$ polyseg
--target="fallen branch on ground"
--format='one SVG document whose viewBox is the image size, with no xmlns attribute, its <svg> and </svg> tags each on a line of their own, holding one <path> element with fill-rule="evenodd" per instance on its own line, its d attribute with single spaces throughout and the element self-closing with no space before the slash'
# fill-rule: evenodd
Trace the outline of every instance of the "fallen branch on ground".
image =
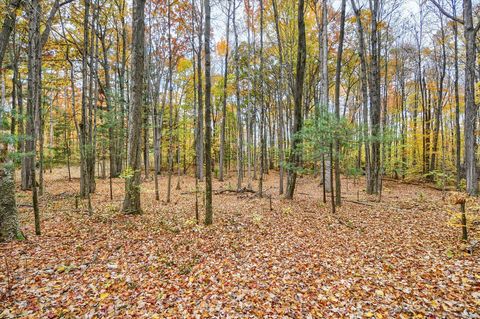
<svg viewBox="0 0 480 319">
<path fill-rule="evenodd" d="M 245 187 L 238 190 L 228 189 L 218 190 L 214 191 L 215 196 L 216 195 L 230 193 L 238 194 L 245 193 L 251 193 L 256 194 L 257 192 L 251 189 Z"/>
</svg>

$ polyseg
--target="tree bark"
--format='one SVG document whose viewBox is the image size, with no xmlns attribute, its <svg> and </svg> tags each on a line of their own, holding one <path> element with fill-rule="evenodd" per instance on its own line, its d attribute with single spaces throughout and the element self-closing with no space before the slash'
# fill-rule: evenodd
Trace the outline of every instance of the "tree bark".
<svg viewBox="0 0 480 319">
<path fill-rule="evenodd" d="M 263 197 L 263 181 L 265 170 L 265 117 L 264 76 L 264 36 L 264 9 L 263 0 L 260 0 L 260 62 L 259 73 L 260 105 L 260 124 L 259 128 L 260 140 L 260 174 L 258 188 L 258 193 L 259 197 Z"/>
<path fill-rule="evenodd" d="M 241 106 L 240 85 L 240 60 L 238 38 L 238 34 L 236 22 L 236 0 L 234 0 L 233 7 L 233 23 L 235 42 L 235 80 L 236 104 L 237 136 L 237 190 L 240 190 L 242 186 L 243 176 L 243 137 L 242 114 Z"/>
<path fill-rule="evenodd" d="M 458 26 L 457 22 L 453 22 L 454 42 L 454 81 L 455 103 L 455 146 L 456 144 L 455 151 L 456 179 L 456 183 L 457 189 L 460 189 L 461 179 L 461 144 L 460 121 L 460 105 L 459 82 L 458 43 Z M 453 14 L 456 15 L 456 1 L 452 0 Z"/>
<path fill-rule="evenodd" d="M 297 57 L 295 94 L 294 121 L 292 132 L 292 138 L 291 149 L 289 159 L 288 177 L 287 184 L 287 189 L 285 197 L 288 199 L 293 199 L 296 183 L 297 173 L 296 171 L 297 167 L 300 163 L 300 152 L 298 148 L 301 142 L 300 138 L 296 134 L 302 130 L 302 101 L 305 72 L 306 58 L 306 38 L 305 31 L 304 8 L 304 0 L 299 0 L 298 7 L 298 44 Z"/>
<path fill-rule="evenodd" d="M 463 7 L 464 27 L 465 49 L 465 124 L 464 128 L 465 132 L 464 142 L 467 191 L 471 195 L 478 195 L 478 186 L 476 166 L 476 139 L 475 135 L 478 107 L 475 103 L 475 85 L 476 41 L 476 31 L 478 31 L 478 27 L 474 27 L 472 9 L 472 0 L 463 0 Z"/>
<path fill-rule="evenodd" d="M 345 22 L 346 0 L 342 0 L 341 6 L 340 30 L 336 66 L 335 93 L 335 115 L 338 126 L 340 123 L 340 87 L 341 75 L 342 61 L 344 40 L 345 28 Z M 338 137 L 336 137 L 334 142 L 335 144 L 335 156 L 334 160 L 335 170 L 335 197 L 336 205 L 339 206 L 341 205 L 341 187 L 340 164 L 340 141 Z"/>
<path fill-rule="evenodd" d="M 277 4 L 276 0 L 272 0 L 272 4 L 274 12 L 275 26 L 276 35 L 277 41 L 277 45 L 279 53 L 279 73 L 277 95 L 278 120 L 277 133 L 278 134 L 277 138 L 279 157 L 279 194 L 282 195 L 284 191 L 284 166 L 285 162 L 284 139 L 284 123 L 283 100 L 283 70 L 284 66 L 283 57 L 283 50 L 280 32 L 279 23 L 279 17 Z"/>
<path fill-rule="evenodd" d="M 1 68 L 5 53 L 7 47 L 9 43 L 10 36 L 14 28 L 16 20 L 16 13 L 22 2 L 22 0 L 10 0 L 7 5 L 2 27 L 0 31 L 0 68 Z"/>
<path fill-rule="evenodd" d="M 18 239 L 23 239 L 23 233 L 20 231 L 15 197 L 15 186 L 12 174 L 6 169 L 2 168 L 0 171 L 0 242 Z"/>
<path fill-rule="evenodd" d="M 123 204 L 123 211 L 128 214 L 139 214 L 142 212 L 140 199 L 141 165 L 141 135 L 143 100 L 144 62 L 144 52 L 145 48 L 144 39 L 144 32 L 145 20 L 144 16 L 145 0 L 133 0 L 133 7 L 132 34 L 132 66 L 132 103 L 130 108 L 129 125 L 128 162 L 128 167 L 131 174 L 126 178 L 125 187 L 125 196 Z"/>
<path fill-rule="evenodd" d="M 324 113 L 328 112 L 329 108 L 329 82 L 328 59 L 328 54 L 329 50 L 328 45 L 328 0 L 323 0 L 322 9 L 322 24 L 321 47 L 321 77 L 320 98 L 319 98 L 321 106 L 320 112 Z M 322 154 L 322 166 L 324 167 L 322 170 L 323 184 L 324 192 L 332 192 L 332 185 L 330 176 L 331 170 L 331 163 L 330 152 L 327 152 L 327 154 Z"/>
<path fill-rule="evenodd" d="M 380 121 L 381 115 L 380 86 L 380 73 L 379 58 L 378 35 L 378 27 L 377 22 L 379 6 L 379 0 L 374 0 L 371 9 L 370 7 L 372 17 L 371 22 L 371 37 L 370 41 L 371 47 L 371 52 L 370 75 L 369 79 L 370 83 L 370 96 L 371 106 L 370 113 L 372 141 L 371 146 L 371 165 L 370 180 L 367 181 L 367 194 L 377 194 L 380 190 L 379 180 L 380 176 L 380 149 L 381 145 L 380 141 L 381 135 Z"/>
<path fill-rule="evenodd" d="M 361 83 L 363 120 L 363 124 L 362 129 L 364 142 L 365 154 L 365 170 L 367 182 L 371 180 L 371 168 L 369 134 L 368 104 L 368 90 L 367 67 L 367 63 L 365 57 L 366 53 L 364 31 L 363 24 L 362 24 L 360 12 L 357 7 L 355 0 L 350 0 L 356 17 L 356 21 L 359 45 L 358 52 L 360 60 L 361 72 Z"/>
<path fill-rule="evenodd" d="M 438 72 L 437 97 L 437 104 L 435 108 L 435 123 L 433 135 L 432 153 L 430 166 L 430 170 L 436 170 L 436 160 L 437 156 L 438 144 L 440 129 L 440 123 L 442 114 L 443 102 L 443 97 L 444 79 L 446 75 L 446 51 L 445 44 L 446 40 L 445 36 L 445 32 L 443 24 L 443 19 L 444 18 L 440 17 L 441 25 L 441 30 L 440 30 L 442 37 L 440 40 L 441 44 L 441 60 Z"/>
<path fill-rule="evenodd" d="M 212 199 L 212 169 L 211 146 L 211 85 L 211 64 L 210 43 L 211 21 L 211 11 L 210 0 L 204 0 L 205 10 L 205 31 L 204 35 L 205 43 L 205 117 L 205 179 L 206 183 L 205 194 L 205 224 L 210 226 L 213 222 Z"/>
<path fill-rule="evenodd" d="M 220 144 L 219 165 L 219 180 L 222 181 L 224 180 L 224 168 L 225 146 L 225 141 L 226 127 L 227 115 L 226 111 L 227 101 L 227 95 L 228 73 L 228 66 L 229 50 L 230 28 L 230 14 L 232 5 L 231 0 L 228 0 L 227 20 L 226 29 L 226 50 L 224 60 L 223 88 L 222 113 Z"/>
<path fill-rule="evenodd" d="M 169 109 L 169 130 L 168 161 L 168 173 L 167 192 L 167 196 L 166 200 L 169 204 L 171 197 L 171 183 L 173 171 L 173 84 L 173 80 L 172 76 L 173 72 L 173 60 L 172 53 L 173 55 L 172 47 L 171 24 L 171 0 L 168 0 L 168 11 L 167 15 L 168 25 L 168 77 L 169 87 L 168 91 Z"/>
<path fill-rule="evenodd" d="M 29 154 L 25 157 L 28 158 L 30 183 L 29 185 L 32 190 L 32 199 L 34 211 L 35 225 L 35 231 L 36 235 L 41 235 L 40 222 L 40 214 L 38 204 L 37 182 L 35 177 L 36 169 L 35 165 L 36 155 L 36 139 L 37 131 L 35 123 L 37 111 L 39 112 L 41 97 L 41 43 L 40 28 L 41 8 L 39 0 L 32 0 L 30 4 L 29 18 L 29 34 L 28 57 L 28 88 L 27 111 L 27 134 L 28 138 L 25 146 L 26 150 Z"/>
<path fill-rule="evenodd" d="M 197 97 L 198 101 L 197 122 L 197 132 L 196 155 L 196 161 L 197 177 L 200 181 L 204 179 L 204 111 L 203 107 L 204 105 L 203 96 L 202 53 L 202 43 L 203 29 L 202 25 L 203 21 L 203 15 L 204 7 L 203 8 L 200 3 L 201 8 L 199 13 L 198 32 L 197 66 Z"/>
</svg>

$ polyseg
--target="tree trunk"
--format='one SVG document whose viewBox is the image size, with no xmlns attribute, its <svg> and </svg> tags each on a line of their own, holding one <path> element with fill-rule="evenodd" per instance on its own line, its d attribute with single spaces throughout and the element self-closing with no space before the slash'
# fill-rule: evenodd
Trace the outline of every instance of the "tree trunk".
<svg viewBox="0 0 480 319">
<path fill-rule="evenodd" d="M 19 240 L 24 238 L 19 226 L 18 215 L 16 204 L 13 163 L 7 158 L 8 148 L 8 144 L 5 154 L 0 154 L 0 242 L 17 239 Z M 14 27 L 16 18 L 14 10 L 8 12 L 6 17 L 4 18 L 4 22 L 0 36 L 0 74 L 2 74 L 1 67 L 3 60 L 5 51 L 9 41 L 10 34 Z M 21 90 L 17 92 L 17 85 L 19 81 L 18 60 L 16 57 L 13 62 L 14 66 L 13 86 L 12 99 L 12 105 L 14 105 L 14 101 L 20 93 L 19 102 L 19 108 L 16 113 L 23 112 L 20 108 Z M 21 128 L 19 124 L 19 134 L 23 134 L 23 119 Z M 12 122 L 12 134 L 16 133 Z M 1 121 L 0 123 L 0 134 L 3 129 Z M 3 104 L 0 112 L 3 112 Z M 19 150 L 22 151 L 23 147 L 21 149 L 19 144 Z M 16 51 L 12 54 L 16 55 Z M 18 5 L 21 3 L 18 0 Z M 9 151 L 14 151 L 13 148 Z M 21 135 L 20 141 L 23 137 Z M 16 50 L 14 45 L 14 51 Z"/>
<path fill-rule="evenodd" d="M 205 193 L 205 224 L 210 226 L 213 222 L 212 201 L 212 169 L 211 146 L 211 85 L 211 66 L 210 43 L 211 21 L 211 13 L 210 0 L 204 0 L 205 10 L 205 31 L 204 35 L 205 41 L 205 83 L 206 81 L 205 90 L 205 171 L 206 186 Z"/>
<path fill-rule="evenodd" d="M 461 144 L 460 121 L 460 105 L 459 82 L 458 43 L 458 26 L 457 22 L 453 22 L 454 42 L 454 81 L 455 103 L 455 148 L 456 154 L 455 158 L 456 174 L 456 185 L 457 189 L 460 189 L 461 179 Z M 453 14 L 456 15 L 456 1 L 452 0 Z"/>
<path fill-rule="evenodd" d="M 368 187 L 368 183 L 371 179 L 371 171 L 370 148 L 369 137 L 368 102 L 368 90 L 367 69 L 365 42 L 364 31 L 362 22 L 360 12 L 357 8 L 355 0 L 351 0 L 352 5 L 356 18 L 357 29 L 359 45 L 358 52 L 360 60 L 361 72 L 361 83 L 363 119 L 363 124 L 362 129 L 364 142 L 365 152 L 365 170 L 367 182 L 367 189 Z"/>
<path fill-rule="evenodd" d="M 371 107 L 370 118 L 372 127 L 371 130 L 372 133 L 371 154 L 370 180 L 367 181 L 367 194 L 378 194 L 380 185 L 379 186 L 380 168 L 380 139 L 381 135 L 380 120 L 381 115 L 380 86 L 380 68 L 379 63 L 378 30 L 377 20 L 379 7 L 379 0 L 373 0 L 372 8 L 370 8 L 372 17 L 371 26 L 371 38 L 370 40 L 371 48 L 370 83 L 370 95 Z"/>
<path fill-rule="evenodd" d="M 12 174 L 5 169 L 0 169 L 0 242 L 18 239 L 23 239 L 23 233 L 20 231 L 15 197 L 15 186 Z"/>
<path fill-rule="evenodd" d="M 478 191 L 478 185 L 476 167 L 476 139 L 475 135 L 478 106 L 475 103 L 475 85 L 476 41 L 476 32 L 479 27 L 475 28 L 473 23 L 472 4 L 472 0 L 463 0 L 464 29 L 466 62 L 465 63 L 465 135 L 464 139 L 467 192 L 471 195 L 477 195 Z"/>
<path fill-rule="evenodd" d="M 432 153 L 430 167 L 431 171 L 436 169 L 436 160 L 437 156 L 438 144 L 440 129 L 440 123 L 442 114 L 443 102 L 443 96 L 444 80 L 446 73 L 446 51 L 445 44 L 446 40 L 445 36 L 445 32 L 443 24 L 443 19 L 444 18 L 440 17 L 441 27 L 441 32 L 442 38 L 440 39 L 441 45 L 441 64 L 439 67 L 438 81 L 437 88 L 437 104 L 435 108 L 435 124 L 434 128 L 433 137 Z"/>
<path fill-rule="evenodd" d="M 169 87 L 168 91 L 169 109 L 169 134 L 168 157 L 168 172 L 167 193 L 167 197 L 166 199 L 167 203 L 170 203 L 171 195 L 171 183 L 173 171 L 173 82 L 172 74 L 173 72 L 173 66 L 172 59 L 173 61 L 172 53 L 173 55 L 172 47 L 171 24 L 171 0 L 168 0 L 168 14 L 167 12 L 168 20 L 168 77 Z"/>
<path fill-rule="evenodd" d="M 41 54 L 40 27 L 41 7 L 38 0 L 32 0 L 30 4 L 29 19 L 29 34 L 28 57 L 28 89 L 27 112 L 27 133 L 28 137 L 25 147 L 28 154 L 30 185 L 32 192 L 32 199 L 34 211 L 35 225 L 35 231 L 36 235 L 41 235 L 40 222 L 40 216 L 38 204 L 38 200 L 37 185 L 35 177 L 36 170 L 35 166 L 36 152 L 36 139 L 37 131 L 35 125 L 36 114 L 39 112 L 41 97 Z"/>
<path fill-rule="evenodd" d="M 259 197 L 263 197 L 263 179 L 265 168 L 265 150 L 264 152 L 265 144 L 265 112 L 264 89 L 264 55 L 263 51 L 264 47 L 264 11 L 263 0 L 260 0 L 260 62 L 259 73 L 260 105 L 260 124 L 259 128 L 260 140 L 260 176 L 259 180 L 258 193 Z"/>
<path fill-rule="evenodd" d="M 337 121 L 337 125 L 341 124 L 340 123 L 340 87 L 342 60 L 344 40 L 345 28 L 345 22 L 346 0 L 342 0 L 341 7 L 340 30 L 339 41 L 337 55 L 336 68 L 335 91 L 335 116 Z M 335 156 L 334 160 L 335 170 L 335 189 L 336 205 L 339 206 L 341 205 L 341 187 L 340 164 L 340 141 L 338 137 L 336 137 L 334 142 L 335 144 Z"/>
<path fill-rule="evenodd" d="M 90 170 L 89 160 L 91 151 L 89 143 L 90 139 L 89 135 L 91 122 L 90 121 L 88 105 L 88 96 L 92 93 L 89 91 L 88 72 L 89 35 L 90 15 L 90 0 L 85 0 L 84 21 L 84 45 L 82 57 L 82 83 L 81 112 L 81 121 L 79 126 L 80 140 L 80 195 L 82 198 L 90 196 L 90 180 L 91 176 L 89 176 Z"/>
<path fill-rule="evenodd" d="M 328 54 L 329 50 L 328 43 L 328 0 L 323 0 L 322 9 L 322 21 L 321 50 L 321 76 L 320 99 L 321 108 L 319 111 L 322 113 L 328 112 L 329 106 L 329 83 L 328 60 Z M 326 154 L 322 154 L 322 174 L 324 192 L 332 192 L 332 187 L 330 175 L 331 171 L 331 160 L 329 157 L 329 152 Z"/>
<path fill-rule="evenodd" d="M 237 135 L 237 190 L 240 190 L 242 186 L 243 176 L 243 134 L 242 117 L 240 89 L 240 61 L 239 52 L 238 35 L 236 21 L 236 0 L 234 0 L 233 7 L 233 23 L 235 42 L 235 79 L 236 101 L 236 105 Z"/>
<path fill-rule="evenodd" d="M 203 19 L 203 8 L 200 3 L 201 8 L 199 13 L 198 32 L 198 38 L 197 61 L 197 96 L 198 100 L 197 123 L 196 162 L 197 175 L 198 180 L 204 180 L 204 122 L 203 97 L 202 62 L 202 43 L 203 29 L 202 25 Z"/>
<path fill-rule="evenodd" d="M 298 9 L 298 42 L 296 74 L 295 96 L 294 123 L 292 133 L 291 153 L 290 153 L 287 185 L 287 189 L 285 197 L 288 199 L 293 199 L 294 192 L 296 184 L 297 173 L 296 170 L 300 162 L 300 152 L 298 148 L 301 142 L 299 137 L 295 134 L 302 130 L 302 98 L 305 74 L 306 56 L 306 38 L 305 31 L 304 8 L 304 0 L 299 0 Z"/>
<path fill-rule="evenodd" d="M 117 148 L 115 130 L 118 123 L 117 123 L 115 111 L 113 107 L 113 102 L 111 82 L 110 75 L 110 68 L 108 58 L 108 48 L 106 44 L 106 30 L 104 29 L 102 33 L 100 38 L 103 54 L 103 58 L 102 65 L 104 70 L 105 86 L 104 84 L 105 98 L 107 107 L 108 115 L 108 127 L 109 149 L 109 172 L 110 178 L 114 178 L 120 176 L 120 171 L 117 166 Z"/>
<path fill-rule="evenodd" d="M 140 194 L 141 160 L 141 134 L 143 99 L 144 61 L 144 52 L 145 48 L 144 39 L 144 16 L 145 0 L 133 0 L 133 7 L 132 34 L 132 104 L 130 108 L 129 121 L 128 166 L 130 172 L 125 183 L 125 196 L 123 204 L 123 211 L 128 214 L 141 214 Z"/>
<path fill-rule="evenodd" d="M 277 81 L 278 85 L 277 92 L 278 124 L 277 141 L 278 145 L 279 159 L 279 194 L 282 195 L 284 191 L 284 166 L 285 162 L 284 141 L 284 123 L 283 100 L 283 70 L 284 66 L 283 57 L 283 50 L 279 26 L 279 17 L 277 4 L 276 0 L 272 0 L 273 9 L 274 11 L 275 27 L 277 42 L 279 53 L 279 76 Z"/>
<path fill-rule="evenodd" d="M 22 0 L 12 0 L 8 2 L 6 8 L 6 12 L 3 21 L 2 27 L 0 31 L 0 68 L 1 68 L 3 60 L 7 47 L 9 43 L 10 36 L 14 28 L 16 22 L 16 18 L 17 10 L 20 6 L 22 4 Z"/>
<path fill-rule="evenodd" d="M 228 0 L 227 20 L 226 29 L 226 49 L 224 61 L 223 87 L 222 113 L 220 144 L 219 165 L 219 180 L 222 181 L 224 180 L 224 168 L 225 146 L 225 140 L 227 115 L 226 112 L 227 100 L 228 68 L 229 48 L 230 26 L 230 20 L 231 4 L 232 6 L 231 0 Z"/>
</svg>

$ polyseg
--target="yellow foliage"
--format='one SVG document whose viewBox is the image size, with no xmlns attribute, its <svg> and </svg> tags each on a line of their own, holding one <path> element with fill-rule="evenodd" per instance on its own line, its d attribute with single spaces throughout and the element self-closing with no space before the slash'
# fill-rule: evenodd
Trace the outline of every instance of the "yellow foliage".
<svg viewBox="0 0 480 319">
<path fill-rule="evenodd" d="M 223 37 L 217 44 L 216 50 L 218 55 L 223 56 L 225 56 L 227 52 L 227 49 L 228 45 L 225 39 Z"/>
</svg>

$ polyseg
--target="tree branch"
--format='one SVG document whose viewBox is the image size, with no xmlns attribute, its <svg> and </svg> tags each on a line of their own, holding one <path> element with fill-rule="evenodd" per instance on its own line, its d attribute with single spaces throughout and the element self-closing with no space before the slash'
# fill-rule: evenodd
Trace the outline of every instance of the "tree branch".
<svg viewBox="0 0 480 319">
<path fill-rule="evenodd" d="M 60 3 L 59 0 L 56 0 L 51 10 L 50 11 L 46 24 L 45 30 L 43 32 L 41 36 L 41 43 L 40 48 L 41 46 L 42 50 L 47 41 L 50 33 L 53 20 L 56 14 L 60 7 L 67 4 L 72 2 L 76 0 L 67 0 L 63 2 Z"/>
<path fill-rule="evenodd" d="M 16 11 L 20 6 L 23 2 L 20 0 L 12 0 L 7 4 L 6 11 L 0 33 L 0 66 L 1 66 L 9 40 L 10 36 L 15 24 L 16 20 Z"/>
<path fill-rule="evenodd" d="M 461 24 L 464 24 L 464 21 L 461 19 L 455 16 L 454 16 L 446 11 L 436 0 L 430 0 L 430 2 L 434 4 L 440 11 L 442 14 L 451 19 Z"/>
</svg>

